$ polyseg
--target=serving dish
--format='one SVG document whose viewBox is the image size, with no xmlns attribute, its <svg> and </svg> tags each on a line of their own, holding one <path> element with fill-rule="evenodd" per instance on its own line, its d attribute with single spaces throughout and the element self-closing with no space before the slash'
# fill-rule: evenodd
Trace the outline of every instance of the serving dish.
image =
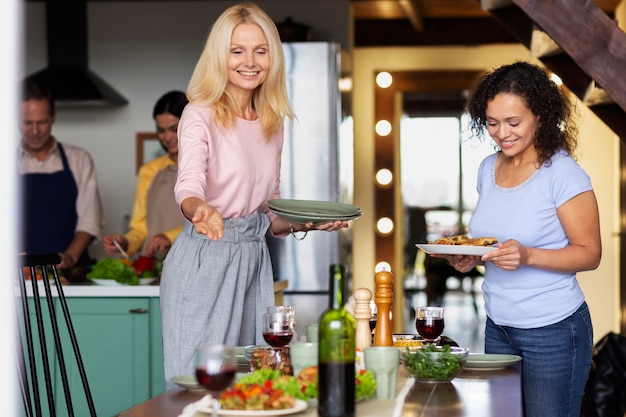
<svg viewBox="0 0 626 417">
<path fill-rule="evenodd" d="M 423 244 L 416 244 L 417 247 L 429 254 L 456 255 L 462 255 L 481 256 L 498 248 L 494 246 L 480 246 L 458 245 Z"/>
<path fill-rule="evenodd" d="M 295 400 L 295 404 L 294 407 L 286 409 L 266 410 L 219 410 L 219 416 L 240 416 L 244 417 L 263 416 L 277 416 L 295 414 L 305 410 L 308 406 L 307 402 L 300 400 Z M 199 402 L 196 407 L 196 411 L 211 414 L 213 410 L 209 402 Z"/>
<path fill-rule="evenodd" d="M 113 279 L 106 279 L 88 278 L 89 280 L 98 285 L 107 286 L 128 286 L 128 284 L 118 282 Z M 150 285 L 156 281 L 157 277 L 153 277 L 149 278 L 139 278 L 139 285 Z"/>
<path fill-rule="evenodd" d="M 499 354 L 487 354 L 473 353 L 468 355 L 465 365 L 465 369 L 478 370 L 500 370 L 513 365 L 522 360 L 522 357 L 517 355 Z"/>
<path fill-rule="evenodd" d="M 422 347 L 412 350 L 405 349 L 401 353 L 402 363 L 408 373 L 412 375 L 417 382 L 433 383 L 450 382 L 460 373 L 466 362 L 469 352 L 469 348 L 462 347 L 426 345 Z"/>
</svg>

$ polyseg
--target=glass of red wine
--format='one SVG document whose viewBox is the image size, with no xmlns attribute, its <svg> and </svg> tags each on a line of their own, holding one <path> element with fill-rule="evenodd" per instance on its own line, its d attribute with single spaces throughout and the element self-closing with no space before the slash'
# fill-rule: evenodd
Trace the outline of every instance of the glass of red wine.
<svg viewBox="0 0 626 417">
<path fill-rule="evenodd" d="M 268 306 L 264 314 L 264 323 L 263 336 L 266 342 L 271 346 L 275 348 L 282 348 L 288 345 L 293 337 L 295 325 L 295 308 L 292 306 Z"/>
<path fill-rule="evenodd" d="M 234 346 L 214 345 L 202 345 L 196 348 L 195 355 L 195 373 L 198 383 L 205 388 L 211 393 L 211 406 L 213 413 L 213 417 L 219 416 L 220 408 L 219 394 L 232 383 L 235 377 L 236 359 L 236 352 Z"/>
<path fill-rule="evenodd" d="M 416 307 L 416 319 L 415 323 L 418 334 L 423 338 L 426 343 L 437 343 L 440 341 L 440 337 L 444 329 L 444 307 L 432 307 Z"/>
</svg>

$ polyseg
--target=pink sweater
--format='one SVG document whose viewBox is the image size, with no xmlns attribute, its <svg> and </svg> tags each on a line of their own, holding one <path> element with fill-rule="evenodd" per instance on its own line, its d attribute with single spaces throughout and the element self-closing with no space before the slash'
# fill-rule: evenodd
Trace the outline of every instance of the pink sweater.
<svg viewBox="0 0 626 417">
<path fill-rule="evenodd" d="M 218 209 L 224 218 L 239 218 L 244 217 L 256 211 L 261 207 L 266 208 L 266 200 L 280 198 L 280 159 L 283 143 L 283 131 L 273 134 L 269 141 L 265 138 L 259 120 L 251 121 L 238 118 L 235 127 L 231 130 L 215 126 L 211 108 L 188 104 L 181 117 L 178 130 L 179 138 L 178 179 L 175 188 L 175 197 L 178 204 L 188 197 L 197 197 Z"/>
</svg>

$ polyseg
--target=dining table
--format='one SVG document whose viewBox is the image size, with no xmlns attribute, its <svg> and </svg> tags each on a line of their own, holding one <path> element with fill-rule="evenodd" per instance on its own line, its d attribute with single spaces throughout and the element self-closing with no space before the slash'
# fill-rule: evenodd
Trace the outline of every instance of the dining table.
<svg viewBox="0 0 626 417">
<path fill-rule="evenodd" d="M 373 399 L 358 401 L 356 405 L 356 417 L 522 417 L 521 370 L 519 363 L 512 366 L 500 369 L 465 369 L 450 382 L 438 383 L 428 383 L 416 382 L 401 364 L 397 374 L 395 398 L 390 399 Z M 120 413 L 117 417 L 207 417 L 211 415 L 203 412 L 195 411 L 192 404 L 206 396 L 208 392 L 192 391 L 176 387 Z M 313 417 L 318 415 L 315 405 L 309 407 L 293 415 L 299 417 Z"/>
</svg>

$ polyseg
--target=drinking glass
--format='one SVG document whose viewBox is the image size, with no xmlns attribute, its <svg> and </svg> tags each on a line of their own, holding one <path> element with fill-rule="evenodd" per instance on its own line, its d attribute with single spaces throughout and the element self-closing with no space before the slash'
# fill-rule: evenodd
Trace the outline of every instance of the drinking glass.
<svg viewBox="0 0 626 417">
<path fill-rule="evenodd" d="M 235 377 L 236 357 L 236 352 L 234 346 L 214 345 L 202 345 L 196 348 L 195 355 L 196 359 L 195 368 L 195 373 L 198 383 L 208 390 L 211 394 L 211 402 L 213 413 L 213 417 L 219 416 L 220 410 L 219 394 L 231 384 Z"/>
<path fill-rule="evenodd" d="M 415 323 L 417 331 L 426 343 L 437 343 L 440 341 L 440 337 L 444 329 L 444 307 L 432 307 L 416 307 L 416 319 Z"/>
<path fill-rule="evenodd" d="M 264 314 L 264 323 L 263 336 L 266 342 L 271 346 L 275 348 L 282 348 L 289 344 L 289 343 L 293 337 L 295 325 L 295 308 L 292 306 L 268 306 Z"/>
</svg>

